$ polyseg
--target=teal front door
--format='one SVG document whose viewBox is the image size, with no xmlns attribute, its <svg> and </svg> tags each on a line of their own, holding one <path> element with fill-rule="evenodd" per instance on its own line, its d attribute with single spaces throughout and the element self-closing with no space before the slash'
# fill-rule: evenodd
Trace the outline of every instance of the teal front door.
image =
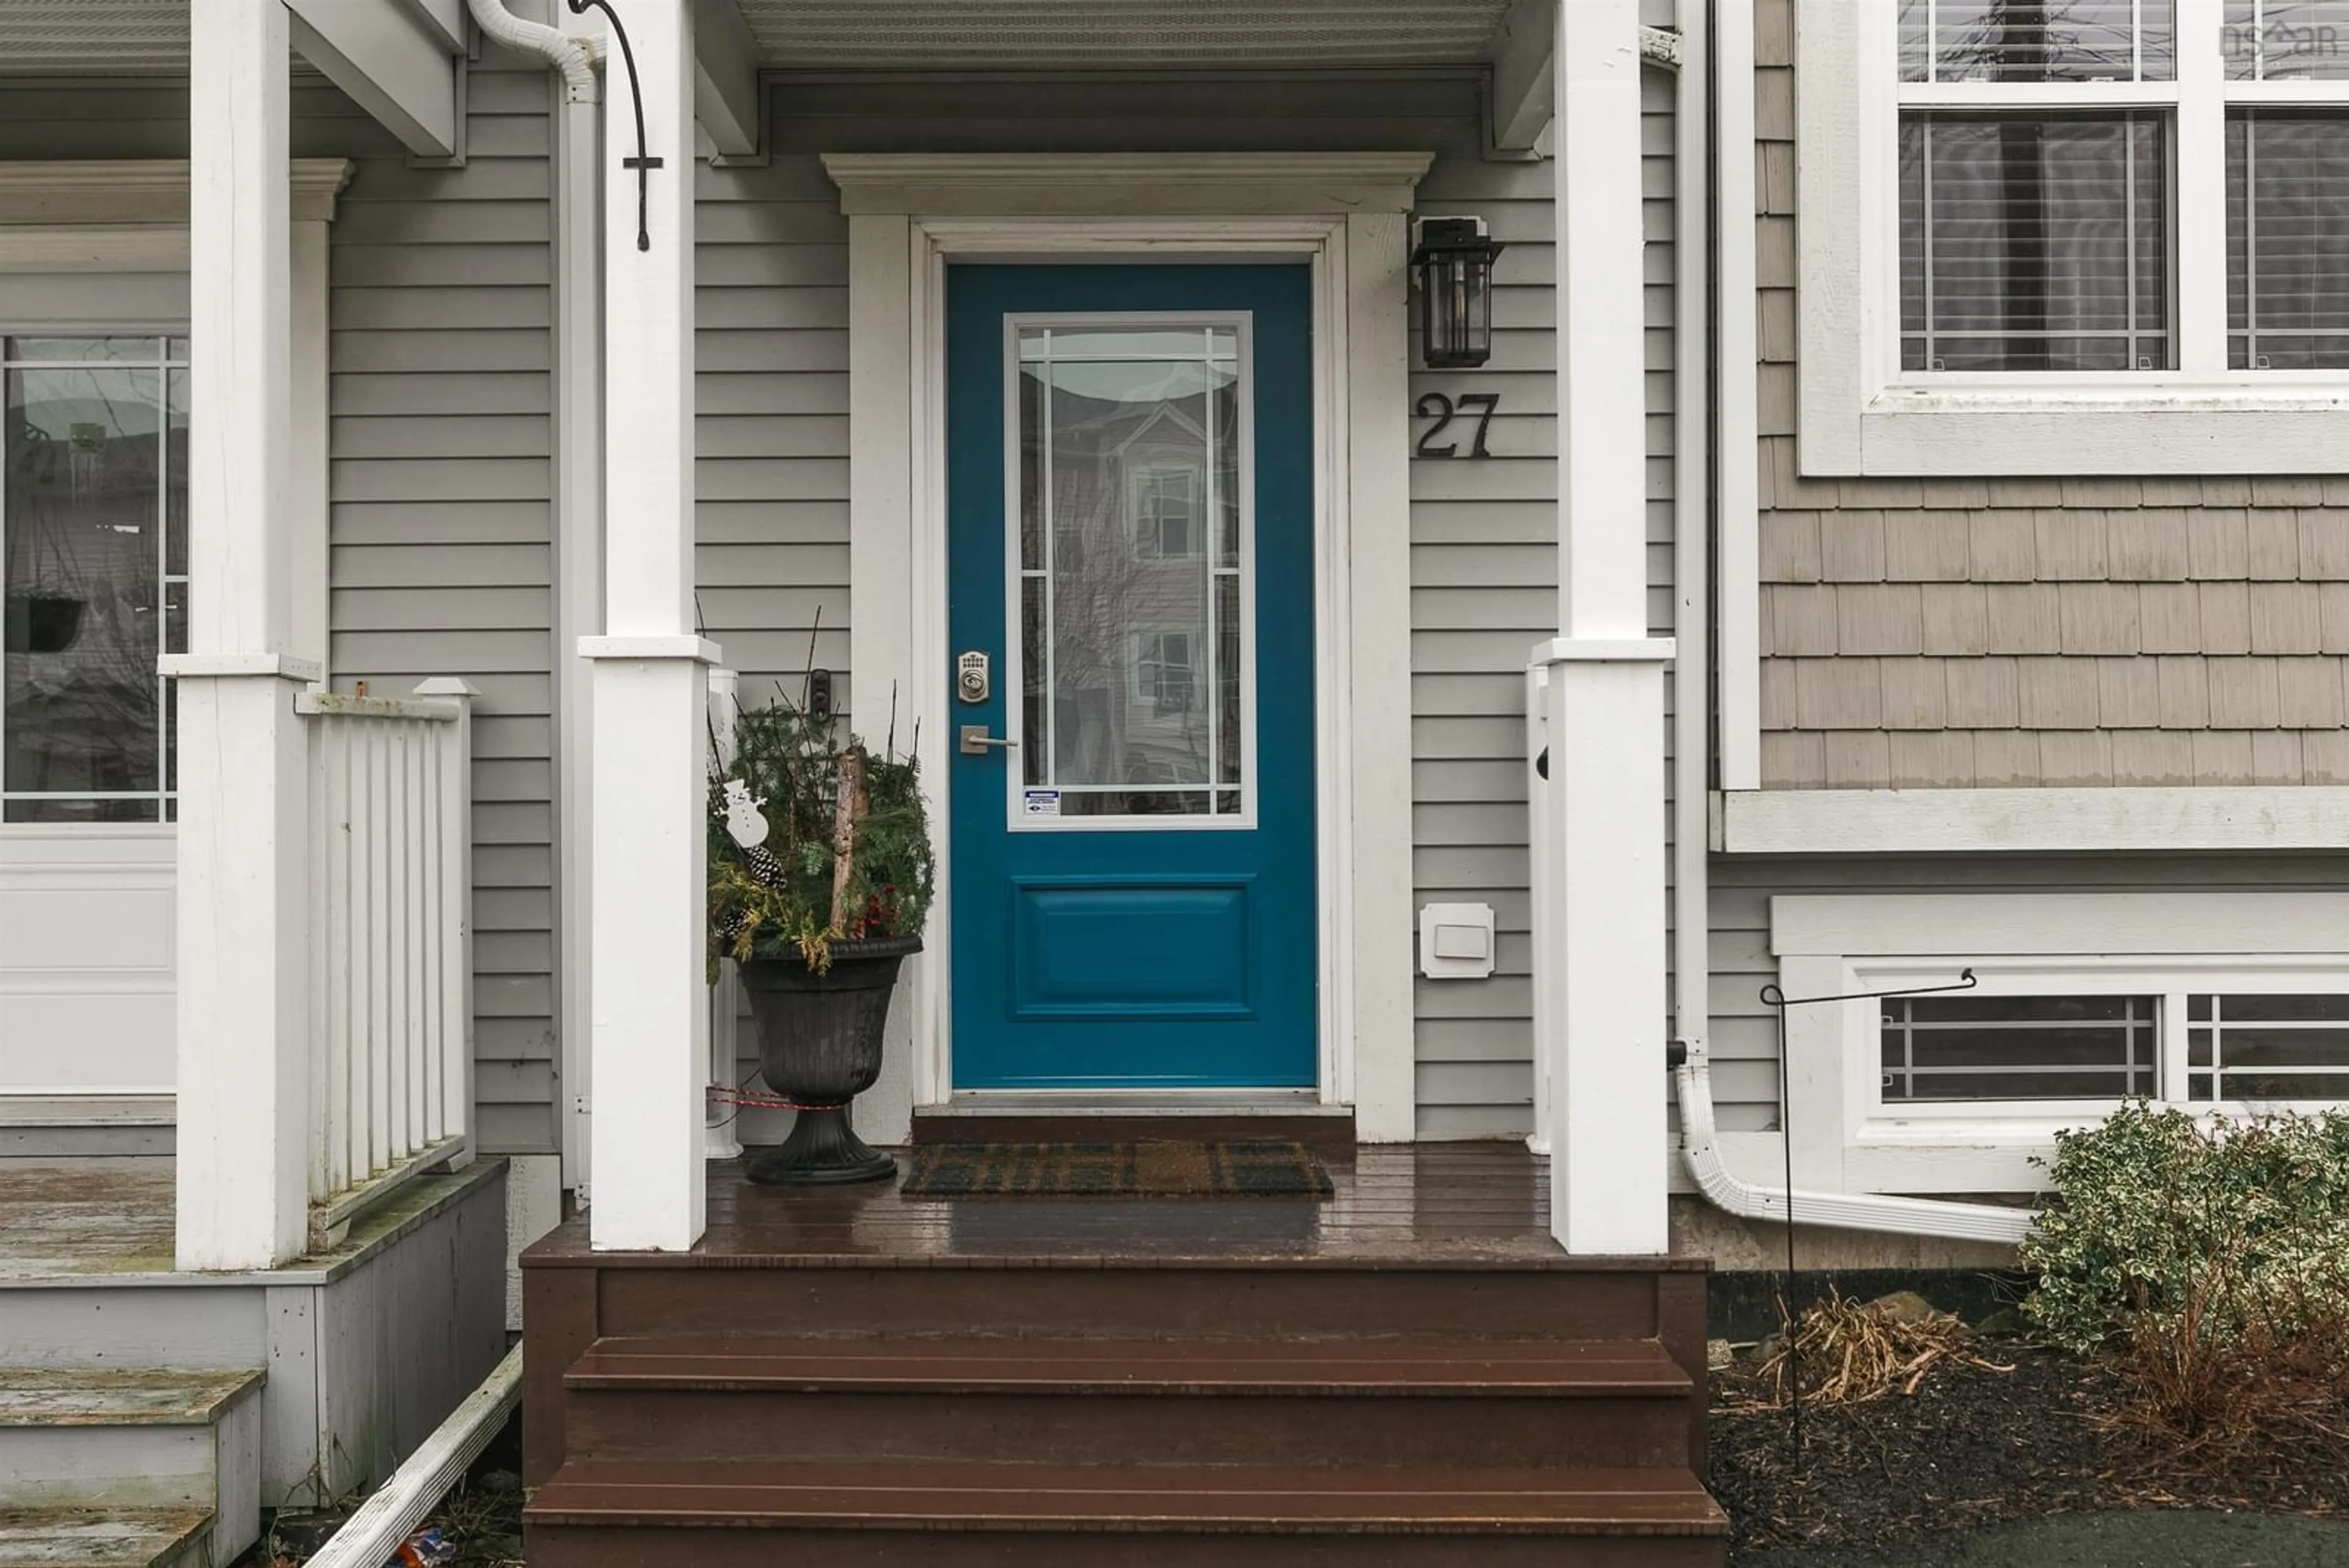
<svg viewBox="0 0 2349 1568">
<path fill-rule="evenodd" d="M 973 265 L 952 267 L 947 281 L 948 620 L 957 669 L 947 773 L 950 815 L 952 1080 L 957 1089 L 1312 1087 L 1318 1061 L 1312 396 L 1309 274 L 1305 265 Z"/>
</svg>

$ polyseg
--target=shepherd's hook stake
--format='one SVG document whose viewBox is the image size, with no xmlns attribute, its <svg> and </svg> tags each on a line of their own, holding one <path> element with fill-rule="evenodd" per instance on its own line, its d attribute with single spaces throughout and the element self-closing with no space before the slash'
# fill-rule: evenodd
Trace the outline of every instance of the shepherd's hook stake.
<svg viewBox="0 0 2349 1568">
<path fill-rule="evenodd" d="M 605 13 L 617 40 L 629 78 L 638 146 L 636 157 L 621 159 L 621 166 L 638 173 L 639 192 L 639 230 L 637 243 L 639 251 L 649 251 L 649 238 L 647 220 L 648 174 L 651 170 L 664 167 L 664 160 L 648 154 L 641 88 L 629 41 L 620 17 L 608 0 L 566 0 L 574 16 L 585 15 L 591 6 Z"/>
<path fill-rule="evenodd" d="M 1967 966 L 1957 981 L 1931 986 L 1791 998 L 1775 982 L 1763 985 L 1759 999 L 1775 1011 L 1780 1090 L 1780 1116 L 1785 1197 L 1786 1291 L 1792 1295 L 1796 1259 L 1795 1225 L 1786 1021 L 1786 1010 L 1791 1007 L 1867 1000 L 1872 1001 L 1971 990 L 1978 984 L 1973 969 Z M 1782 1353 L 1786 1356 L 1791 1456 L 1790 1471 L 1797 1481 L 1793 1499 L 1795 1521 L 1800 1521 L 1803 1454 L 1800 1382 L 1799 1314 L 1782 1299 L 1786 1337 Z"/>
</svg>

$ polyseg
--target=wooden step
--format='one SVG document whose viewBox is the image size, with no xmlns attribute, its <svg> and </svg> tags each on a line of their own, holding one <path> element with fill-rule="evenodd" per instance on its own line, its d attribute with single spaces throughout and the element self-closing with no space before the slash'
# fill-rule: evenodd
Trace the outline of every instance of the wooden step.
<svg viewBox="0 0 2349 1568">
<path fill-rule="evenodd" d="M 1484 1396 L 1689 1395 L 1691 1378 L 1654 1340 L 1385 1342 L 1348 1339 L 1289 1343 L 1188 1341 L 1123 1342 L 1050 1337 L 825 1340 L 741 1335 L 600 1339 L 565 1374 L 566 1387 L 594 1389 L 672 1389 L 819 1392 L 1273 1394 L 1471 1394 Z"/>
<path fill-rule="evenodd" d="M 13 1507 L 0 1508 L 0 1568 L 204 1568 L 212 1512 L 202 1508 L 126 1510 L 28 1509 Z"/>
<path fill-rule="evenodd" d="M 157 1513 L 160 1520 L 201 1514 L 209 1555 L 229 1563 L 258 1539 L 261 1452 L 261 1371 L 0 1367 L 0 1497 L 17 1508 L 106 1520 Z M 67 1544 L 84 1554 L 134 1551 L 135 1537 L 81 1528 Z M 16 1561 L 0 1554 L 0 1568 Z"/>
<path fill-rule="evenodd" d="M 1323 1466 L 1409 1464 L 1433 1451 L 1462 1466 L 1701 1465 L 1690 1431 L 1699 1414 L 1692 1378 L 1654 1341 L 1607 1343 L 1318 1341 L 1291 1344 L 1071 1340 L 802 1341 L 745 1337 L 598 1341 L 564 1378 L 568 1452 L 589 1459 L 946 1462 L 988 1454 L 1030 1462 L 1247 1464 L 1281 1457 Z"/>
<path fill-rule="evenodd" d="M 719 1269 L 689 1263 L 533 1272 L 534 1293 L 554 1297 L 574 1273 L 595 1280 L 595 1317 L 601 1335 L 730 1334 L 758 1329 L 791 1335 L 923 1335 L 943 1328 L 982 1336 L 1014 1336 L 1065 1328 L 1104 1336 L 1300 1340 L 1331 1336 L 1626 1340 L 1659 1335 L 1659 1275 L 1633 1265 L 1574 1269 L 1492 1262 L 1464 1249 L 1456 1260 L 1433 1250 L 1417 1265 L 1337 1263 L 1272 1258 L 1105 1260 L 1098 1254 L 923 1267 L 749 1259 Z M 1701 1312 L 1702 1277 L 1672 1278 Z M 981 1208 L 999 1200 L 971 1200 L 961 1208 Z"/>
<path fill-rule="evenodd" d="M 1727 1521 L 1691 1473 L 1671 1469 L 1302 1469 L 1251 1466 L 1204 1467 L 625 1463 L 573 1459 L 536 1493 L 524 1513 L 533 1568 L 681 1561 L 724 1565 L 770 1561 L 785 1552 L 795 1563 L 1210 1563 L 1555 1564 L 1568 1539 L 1577 1563 L 1717 1565 Z"/>
</svg>

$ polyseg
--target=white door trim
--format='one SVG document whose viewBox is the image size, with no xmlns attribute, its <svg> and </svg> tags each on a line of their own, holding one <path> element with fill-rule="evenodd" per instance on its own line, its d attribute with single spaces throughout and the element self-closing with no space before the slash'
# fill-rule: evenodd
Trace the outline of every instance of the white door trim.
<svg viewBox="0 0 2349 1568">
<path fill-rule="evenodd" d="M 1304 256 L 1311 268 L 1315 366 L 1317 821 L 1321 1101 L 1352 1106 L 1362 1141 L 1408 1141 L 1415 1130 L 1412 958 L 1406 217 L 1425 154 L 1121 155 L 827 156 L 850 217 L 851 701 L 868 736 L 885 727 L 894 700 L 901 736 L 916 722 L 934 766 L 951 722 L 946 611 L 945 280 L 950 256 Z M 940 874 L 922 959 L 909 967 L 909 999 L 880 1084 L 860 1102 L 860 1130 L 880 1140 L 902 1136 L 914 1106 L 943 1103 L 949 1089 L 950 845 L 943 801 L 933 790 L 932 810 Z"/>
</svg>

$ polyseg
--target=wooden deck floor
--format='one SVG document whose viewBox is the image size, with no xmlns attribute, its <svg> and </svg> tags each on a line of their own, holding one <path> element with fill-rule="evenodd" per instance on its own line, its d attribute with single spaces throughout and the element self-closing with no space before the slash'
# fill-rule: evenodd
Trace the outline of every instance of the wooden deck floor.
<svg viewBox="0 0 2349 1568">
<path fill-rule="evenodd" d="M 0 1161 L 0 1281 L 168 1272 L 173 1267 L 175 1195 L 174 1166 L 168 1158 L 88 1159 L 46 1163 Z"/>
<path fill-rule="evenodd" d="M 1119 1262 L 1406 1267 L 1604 1267 L 1604 1260 L 1570 1259 L 1548 1234 L 1548 1163 L 1515 1145 L 1481 1143 L 1369 1147 L 1326 1159 L 1336 1189 L 1331 1199 L 920 1199 L 903 1196 L 896 1182 L 835 1189 L 772 1189 L 750 1185 L 738 1160 L 710 1166 L 707 1234 L 690 1253 L 641 1254 L 642 1261 L 678 1267 L 811 1266 L 1008 1267 L 1054 1260 Z M 631 1254 L 590 1254 L 585 1218 L 571 1220 L 530 1249 L 534 1264 L 614 1262 Z M 1654 1270 L 1660 1261 L 1646 1257 L 1635 1266 Z"/>
</svg>

